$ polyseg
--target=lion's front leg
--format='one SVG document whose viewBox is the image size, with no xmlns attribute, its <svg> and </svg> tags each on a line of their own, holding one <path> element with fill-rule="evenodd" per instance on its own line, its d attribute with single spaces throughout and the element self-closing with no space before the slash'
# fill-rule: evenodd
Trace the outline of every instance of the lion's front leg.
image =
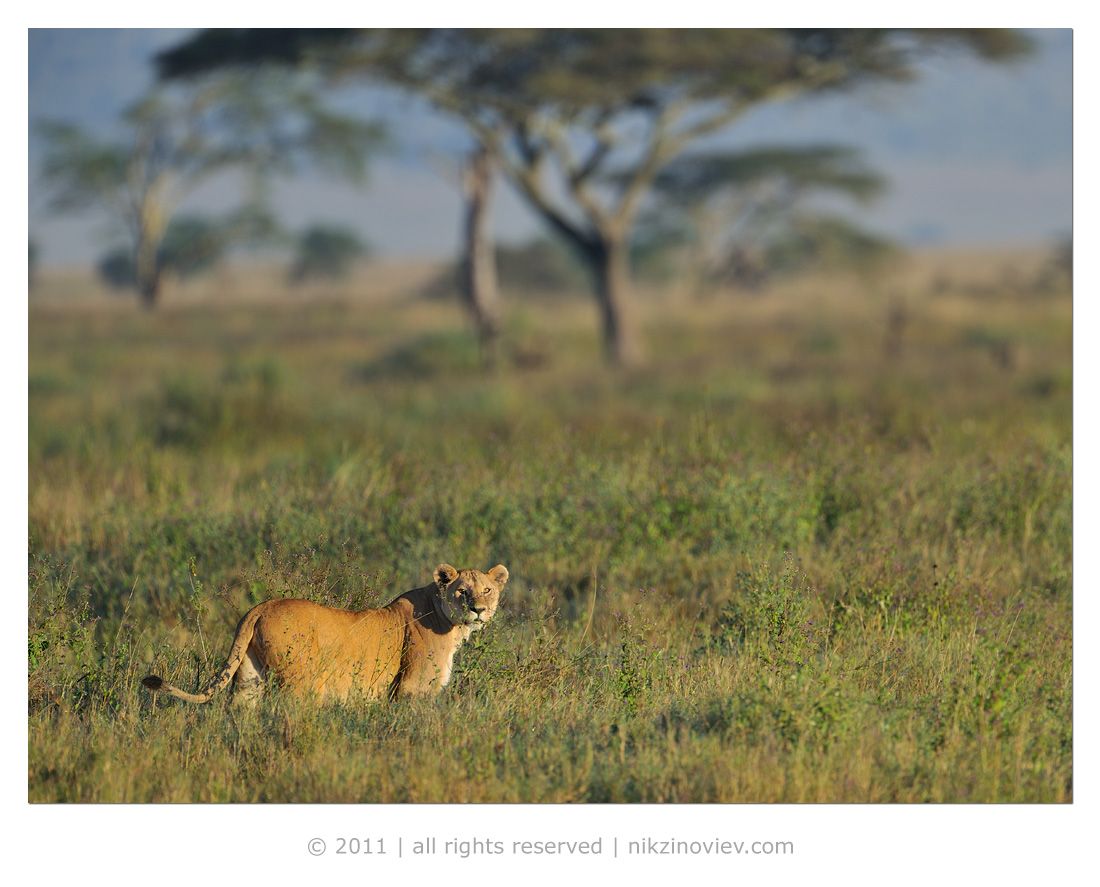
<svg viewBox="0 0 1100 887">
<path fill-rule="evenodd" d="M 450 679 L 455 651 L 451 650 L 437 651 L 433 650 L 417 651 L 419 655 L 411 658 L 403 668 L 395 695 L 400 698 L 417 697 L 429 697 L 439 695 Z"/>
</svg>

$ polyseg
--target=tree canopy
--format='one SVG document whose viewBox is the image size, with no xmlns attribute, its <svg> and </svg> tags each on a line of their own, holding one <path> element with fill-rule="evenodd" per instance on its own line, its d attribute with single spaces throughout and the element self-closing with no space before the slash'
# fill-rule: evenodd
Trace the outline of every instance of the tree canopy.
<svg viewBox="0 0 1100 887">
<path fill-rule="evenodd" d="M 41 174 L 49 189 L 51 209 L 61 211 L 99 208 L 118 224 L 130 242 L 134 280 L 147 306 L 155 303 L 163 270 L 162 243 L 183 198 L 215 173 L 234 167 L 248 172 L 252 186 L 244 207 L 220 233 L 249 238 L 270 227 L 270 217 L 264 209 L 264 183 L 271 173 L 296 168 L 307 162 L 351 178 L 362 178 L 367 158 L 384 143 L 380 126 L 334 111 L 304 79 L 278 70 L 266 70 L 211 77 L 185 87 L 157 88 L 126 110 L 118 136 L 99 140 L 73 124 L 39 120 L 35 132 L 45 145 Z"/>
<path fill-rule="evenodd" d="M 213 68 L 264 61 L 318 67 L 333 77 L 364 76 L 414 90 L 462 119 L 547 224 L 570 243 L 593 268 L 608 354 L 620 364 L 637 361 L 642 347 L 629 310 L 629 241 L 638 213 L 662 170 L 703 138 L 723 130 L 760 103 L 883 81 L 902 82 L 916 77 L 918 60 L 935 51 L 963 50 L 990 61 L 1010 60 L 1028 51 L 1029 41 L 1017 31 L 998 29 L 481 29 L 349 30 L 293 33 L 249 30 L 204 32 L 157 59 L 163 76 L 185 76 Z"/>
<path fill-rule="evenodd" d="M 839 216 L 814 208 L 814 198 L 825 198 L 824 203 L 853 202 L 864 204 L 876 198 L 886 187 L 884 178 L 868 166 L 859 152 L 848 146 L 824 144 L 803 146 L 765 145 L 743 150 L 694 152 L 682 155 L 656 175 L 650 207 L 639 217 L 639 237 L 659 250 L 662 245 L 679 243 L 687 257 L 682 273 L 700 292 L 727 281 L 757 287 L 774 271 L 794 271 L 813 264 L 866 267 L 892 253 L 886 240 L 875 236 Z"/>
</svg>

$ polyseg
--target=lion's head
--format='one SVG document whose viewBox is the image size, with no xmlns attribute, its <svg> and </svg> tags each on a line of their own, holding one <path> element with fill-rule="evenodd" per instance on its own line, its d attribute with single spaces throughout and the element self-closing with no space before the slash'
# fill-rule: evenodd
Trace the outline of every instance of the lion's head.
<svg viewBox="0 0 1100 887">
<path fill-rule="evenodd" d="M 500 595 L 510 576 L 505 565 L 497 565 L 486 573 L 471 569 L 459 571 L 449 564 L 439 564 L 434 573 L 434 580 L 438 590 L 441 613 L 454 625 L 464 625 L 480 628 L 492 618 L 498 606 Z"/>
</svg>

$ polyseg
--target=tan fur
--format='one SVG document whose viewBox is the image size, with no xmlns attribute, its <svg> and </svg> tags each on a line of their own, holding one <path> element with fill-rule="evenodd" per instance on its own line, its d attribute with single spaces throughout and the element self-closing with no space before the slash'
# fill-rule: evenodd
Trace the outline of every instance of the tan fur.
<svg viewBox="0 0 1100 887">
<path fill-rule="evenodd" d="M 225 665 L 202 692 L 194 694 L 178 689 L 151 674 L 142 681 L 148 689 L 191 702 L 205 703 L 233 679 L 235 696 L 256 700 L 269 676 L 295 695 L 344 700 L 359 698 L 371 699 L 438 694 L 449 681 L 455 653 L 472 632 L 483 627 L 495 613 L 509 571 L 501 564 L 485 573 L 439 565 L 432 584 L 406 592 L 381 609 L 354 611 L 334 609 L 300 599 L 271 600 L 257 605 L 241 619 Z"/>
</svg>

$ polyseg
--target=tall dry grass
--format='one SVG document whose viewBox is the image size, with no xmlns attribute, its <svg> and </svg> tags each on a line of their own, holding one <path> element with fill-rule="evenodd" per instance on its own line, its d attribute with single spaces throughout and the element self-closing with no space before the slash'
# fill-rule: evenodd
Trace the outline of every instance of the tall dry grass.
<svg viewBox="0 0 1100 887">
<path fill-rule="evenodd" d="M 725 294 L 697 303 L 649 293 L 642 305 L 652 360 L 647 370 L 623 376 L 601 366 L 590 304 L 576 298 L 532 301 L 511 294 L 507 342 L 517 364 L 484 372 L 455 305 L 413 298 L 415 273 L 375 298 L 354 289 L 260 302 L 226 293 L 171 300 L 153 316 L 117 302 L 35 295 L 30 325 L 29 794 L 32 801 L 1060 801 L 1072 798 L 1070 295 L 1037 281 L 1031 270 L 987 257 L 953 264 L 925 261 L 878 281 L 800 280 L 755 298 Z M 513 576 L 497 620 L 461 651 L 452 683 L 440 700 L 365 708 L 304 707 L 273 692 L 257 713 L 150 700 L 137 683 L 149 670 L 194 687 L 219 665 L 240 612 L 261 599 L 291 595 L 352 607 L 376 605 L 425 579 L 439 560 L 470 567 L 506 562 Z"/>
</svg>

